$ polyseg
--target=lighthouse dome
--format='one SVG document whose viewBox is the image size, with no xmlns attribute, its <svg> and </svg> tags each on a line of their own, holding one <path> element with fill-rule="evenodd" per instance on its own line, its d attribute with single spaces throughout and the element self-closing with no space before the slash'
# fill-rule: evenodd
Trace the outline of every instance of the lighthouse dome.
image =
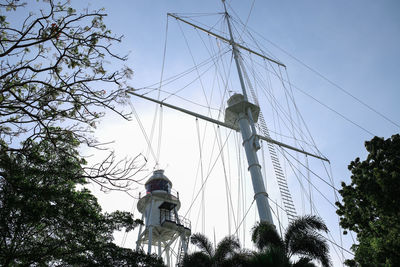
<svg viewBox="0 0 400 267">
<path fill-rule="evenodd" d="M 161 170 L 158 170 L 154 171 L 153 175 L 149 178 L 147 182 L 145 183 L 146 193 L 150 193 L 154 191 L 160 191 L 158 190 L 164 191 L 170 193 L 171 191 L 172 186 L 172 182 L 164 175 L 164 170 L 159 169 Z"/>
</svg>

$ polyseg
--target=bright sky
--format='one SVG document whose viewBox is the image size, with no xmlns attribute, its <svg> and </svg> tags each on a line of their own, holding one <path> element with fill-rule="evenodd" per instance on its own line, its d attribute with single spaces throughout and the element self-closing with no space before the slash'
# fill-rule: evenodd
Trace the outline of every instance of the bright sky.
<svg viewBox="0 0 400 267">
<path fill-rule="evenodd" d="M 361 100 L 399 124 L 400 111 L 397 103 L 400 98 L 398 87 L 400 78 L 398 61 L 400 56 L 400 21 L 399 17 L 400 5 L 397 1 L 324 1 L 254 1 L 254 6 L 248 21 L 249 26 L 280 47 L 316 70 Z M 100 1 L 92 6 L 104 6 L 109 15 L 106 22 L 113 31 L 124 35 L 123 49 L 131 52 L 129 60 L 126 64 L 136 72 L 132 82 L 135 87 L 141 87 L 159 81 L 165 36 L 166 13 L 201 13 L 222 12 L 221 1 L 214 0 L 201 2 L 195 1 L 120 1 L 116 2 Z M 330 158 L 334 157 L 333 164 L 345 168 L 348 162 L 358 156 L 364 156 L 363 142 L 372 136 L 363 131 L 322 107 L 314 101 L 299 94 L 298 103 L 316 141 L 324 153 Z M 291 81 L 307 92 L 376 135 L 386 137 L 399 132 L 399 128 L 386 121 L 318 77 L 293 60 L 281 54 L 273 54 L 286 64 Z M 227 1 L 244 22 L 247 18 L 253 1 L 236 1 Z M 170 37 L 168 50 L 172 48 L 174 40 Z M 274 47 L 267 43 L 273 52 Z"/>
<path fill-rule="evenodd" d="M 398 105 L 399 98 L 400 68 L 398 64 L 400 57 L 400 21 L 399 17 L 400 5 L 397 1 L 340 1 L 255 1 L 252 9 L 253 1 L 227 1 L 243 22 L 249 16 L 248 25 L 267 39 L 326 77 L 351 94 L 399 124 L 400 109 Z M 167 18 L 166 13 L 211 13 L 223 11 L 221 2 L 215 1 L 193 1 L 121 1 L 117 2 L 101 1 L 95 5 L 104 6 L 108 15 L 105 23 L 116 33 L 125 35 L 120 51 L 130 51 L 130 57 L 126 64 L 134 70 L 133 86 L 138 88 L 159 82 L 162 63 Z M 358 156 L 365 158 L 364 142 L 373 136 L 352 124 L 295 89 L 296 102 L 321 152 L 330 159 L 336 188 L 342 180 L 349 181 L 348 163 Z M 199 175 L 197 171 L 199 155 L 196 126 L 193 118 L 164 108 L 163 119 L 163 130 L 160 165 L 174 184 L 174 188 L 180 192 L 182 203 L 181 214 L 186 212 L 198 185 Z M 271 54 L 285 64 L 292 83 L 357 124 L 376 135 L 386 137 L 399 132 L 399 128 L 381 117 L 339 90 L 269 43 L 265 43 Z M 124 156 L 134 156 L 138 153 L 146 153 L 147 145 L 136 120 L 127 123 L 109 116 L 101 125 L 97 134 L 103 140 L 114 140 L 116 150 Z M 216 180 L 221 173 L 217 171 L 216 177 L 210 176 L 206 186 L 219 188 L 206 193 L 206 206 L 207 210 L 205 232 L 212 239 L 215 231 L 217 241 L 228 233 L 224 212 L 226 208 L 225 184 Z M 165 77 L 185 70 L 192 62 L 177 24 L 170 17 L 169 21 Z M 155 106 L 132 97 L 132 101 L 149 135 Z M 132 200 L 127 197 L 111 194 L 99 197 L 106 210 L 131 208 Z M 189 215 L 194 233 L 202 230 L 198 204 Z M 248 229 L 256 219 L 256 214 L 251 210 L 246 221 Z M 326 214 L 324 219 L 329 222 L 338 222 L 333 212 Z M 298 191 L 298 183 L 289 181 L 292 193 Z M 137 235 L 129 234 L 126 246 L 135 241 Z M 301 210 L 300 198 L 294 196 L 297 210 Z M 352 241 L 344 240 L 347 250 Z M 157 137 L 152 143 L 156 151 Z M 192 28 L 180 25 L 186 31 Z M 244 243 L 249 244 L 248 236 Z"/>
<path fill-rule="evenodd" d="M 312 68 L 348 92 L 400 125 L 400 109 L 398 105 L 400 98 L 400 69 L 399 65 L 400 53 L 400 3 L 396 0 L 312 1 L 308 0 L 294 1 L 247 1 L 233 0 L 226 3 L 235 11 L 242 21 L 248 20 L 247 25 L 280 48 L 278 49 L 268 42 L 264 43 L 273 56 L 285 64 L 292 83 L 325 104 L 375 135 L 387 138 L 399 131 L 399 127 L 387 121 L 329 83 L 280 50 L 282 49 Z M 129 60 L 125 64 L 134 70 L 132 85 L 138 88 L 159 82 L 163 58 L 167 13 L 211 13 L 222 12 L 222 3 L 216 0 L 190 1 L 155 0 L 137 1 L 103 1 L 91 2 L 90 8 L 105 7 L 108 16 L 105 22 L 114 33 L 124 35 L 123 43 L 118 48 L 121 53 L 130 52 Z M 307 124 L 320 151 L 330 159 L 336 187 L 339 187 L 340 181 L 350 181 L 347 166 L 355 157 L 365 158 L 364 140 L 372 139 L 371 135 L 300 92 L 294 89 L 297 105 Z M 160 166 L 166 169 L 166 175 L 172 180 L 174 188 L 180 192 L 182 204 L 181 214 L 188 210 L 194 190 L 199 182 L 195 180 L 199 157 L 196 123 L 194 118 L 163 108 L 163 129 Z M 107 116 L 95 134 L 103 141 L 115 141 L 113 146 L 120 156 L 134 156 L 147 151 L 147 145 L 136 120 L 125 122 L 113 116 Z M 206 217 L 205 232 L 211 238 L 216 233 L 217 241 L 228 233 L 223 211 L 226 207 L 225 184 L 211 175 L 206 185 L 218 189 L 206 195 L 206 209 L 211 210 Z M 185 42 L 174 19 L 169 18 L 169 23 L 165 77 L 181 72 L 193 63 L 186 49 Z M 122 209 L 130 210 L 134 200 L 124 195 L 98 195 L 105 210 Z M 132 102 L 149 134 L 156 106 L 132 97 Z M 202 230 L 198 217 L 199 204 L 189 214 L 194 232 Z M 247 224 L 249 229 L 255 220 L 255 213 L 251 210 Z M 137 236 L 130 235 L 125 246 L 132 246 Z M 330 213 L 325 220 L 337 222 L 335 214 Z M 71 4 L 83 7 L 82 1 L 74 0 Z M 196 96 L 199 92 L 185 93 L 185 97 Z M 301 209 L 300 199 L 295 199 L 297 209 Z M 199 127 L 204 130 L 206 125 L 200 121 Z M 157 136 L 152 145 L 157 149 Z M 186 32 L 192 29 L 181 24 Z M 348 249 L 350 243 L 347 239 L 344 245 Z M 115 241 L 121 242 L 120 235 Z M 296 186 L 295 181 L 288 184 Z M 212 134 L 211 126 L 207 129 Z M 140 216 L 135 209 L 135 216 Z M 152 171 L 153 165 L 147 168 Z M 295 186 L 292 191 L 298 191 Z"/>
</svg>

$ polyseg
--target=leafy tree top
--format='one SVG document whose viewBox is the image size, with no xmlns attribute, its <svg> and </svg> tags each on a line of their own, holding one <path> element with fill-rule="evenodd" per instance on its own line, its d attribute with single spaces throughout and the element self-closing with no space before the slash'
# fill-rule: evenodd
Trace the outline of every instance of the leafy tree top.
<svg viewBox="0 0 400 267">
<path fill-rule="evenodd" d="M 370 141 L 365 142 L 366 149 L 369 153 L 366 159 L 362 161 L 358 158 L 351 162 L 348 167 L 352 174 L 350 184 L 342 183 L 342 189 L 339 191 L 343 198 L 342 203 L 337 202 L 338 208 L 337 212 L 340 217 L 340 223 L 343 228 L 356 232 L 359 244 L 355 244 L 352 248 L 355 253 L 355 261 L 348 261 L 349 265 L 357 262 L 364 266 L 382 266 L 387 263 L 390 266 L 396 266 L 400 265 L 400 150 L 400 135 L 397 134 L 387 139 L 375 137 Z"/>
<path fill-rule="evenodd" d="M 115 105 L 123 102 L 127 99 L 126 91 L 128 87 L 125 82 L 132 76 L 132 71 L 128 68 L 113 68 L 105 62 L 111 62 L 118 66 L 127 58 L 113 52 L 113 44 L 121 42 L 121 36 L 113 35 L 102 20 L 106 15 L 102 9 L 92 11 L 86 10 L 79 12 L 70 6 L 68 1 L 57 2 L 52 0 L 35 3 L 25 3 L 15 0 L 10 0 L 0 5 L 0 85 L 2 89 L 0 95 L 0 137 L 8 137 L 7 142 L 11 142 L 13 137 L 22 134 L 26 134 L 35 137 L 39 136 L 48 138 L 49 128 L 61 122 L 73 130 L 75 135 L 80 141 L 91 142 L 92 140 L 84 138 L 82 126 L 94 127 L 97 119 L 103 115 L 104 108 L 114 111 L 126 118 L 127 114 L 120 111 Z M 8 16 L 16 16 L 16 11 L 20 17 L 26 11 L 26 18 L 22 18 L 22 23 L 8 20 Z"/>
<path fill-rule="evenodd" d="M 29 142 L 24 142 L 25 146 L 20 144 L 21 139 L 39 142 L 44 139 L 51 140 L 50 145 L 61 145 L 56 139 L 63 133 L 67 136 L 72 136 L 75 141 L 87 146 L 100 148 L 100 144 L 92 137 L 91 133 L 100 117 L 108 110 L 117 113 L 127 120 L 130 116 L 123 111 L 122 105 L 129 99 L 125 91 L 131 90 L 127 83 L 133 71 L 126 67 L 120 67 L 127 58 L 114 52 L 114 45 L 121 41 L 121 37 L 111 33 L 102 20 L 106 15 L 103 9 L 77 11 L 66 1 L 59 2 L 54 0 L 26 2 L 14 0 L 0 2 L 0 94 L 0 144 L 2 148 L 11 151 L 24 150 Z M 100 185 L 102 190 L 120 190 L 127 191 L 134 182 L 133 176 L 144 167 L 145 161 L 141 155 L 130 159 L 117 160 L 114 154 L 112 150 L 104 159 L 94 166 L 85 166 L 82 175 Z M 71 158 L 79 154 L 76 149 L 75 154 L 69 153 Z M 10 19 L 11 16 L 22 18 L 20 20 Z"/>
<path fill-rule="evenodd" d="M 295 264 L 302 266 L 301 264 L 311 264 L 312 259 L 318 260 L 323 266 L 331 266 L 331 261 L 329 255 L 329 247 L 326 240 L 319 232 L 328 232 L 328 229 L 322 219 L 316 216 L 308 215 L 298 218 L 290 223 L 284 234 L 283 238 L 280 237 L 274 225 L 264 222 L 260 222 L 253 227 L 252 236 L 252 240 L 260 251 L 263 251 L 270 255 L 280 255 L 280 257 L 275 257 L 269 258 L 271 266 L 274 266 L 274 259 L 283 264 L 289 264 L 289 259 L 295 255 L 300 256 L 300 258 Z M 267 256 L 265 260 L 269 260 Z"/>
<path fill-rule="evenodd" d="M 143 223 L 139 220 L 134 220 L 132 214 L 125 212 L 102 213 L 101 208 L 96 199 L 89 190 L 83 187 L 87 180 L 83 178 L 82 159 L 70 156 L 79 144 L 72 136 L 61 135 L 57 138 L 58 146 L 53 146 L 52 142 L 45 139 L 38 143 L 29 141 L 25 144 L 26 150 L 9 151 L 5 149 L 0 149 L 0 241 L 0 266 L 19 265 L 67 265 L 120 266 L 124 265 L 137 266 L 141 264 L 151 263 L 155 266 L 162 266 L 161 260 L 153 256 L 146 257 L 143 253 L 121 248 L 112 243 L 113 239 L 113 233 L 124 228 L 128 231 L 132 230 L 137 224 Z"/>
</svg>

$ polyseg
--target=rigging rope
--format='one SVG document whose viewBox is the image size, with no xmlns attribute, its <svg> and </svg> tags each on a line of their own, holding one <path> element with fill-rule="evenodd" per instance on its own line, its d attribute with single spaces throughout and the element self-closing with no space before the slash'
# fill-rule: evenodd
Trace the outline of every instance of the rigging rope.
<svg viewBox="0 0 400 267">
<path fill-rule="evenodd" d="M 271 157 L 272 163 L 274 170 L 275 176 L 278 182 L 279 189 L 285 206 L 287 215 L 290 222 L 294 220 L 297 216 L 295 207 L 287 184 L 286 178 L 284 174 L 274 145 L 270 143 L 267 143 L 268 149 Z M 249 78 L 241 60 L 240 63 L 244 76 L 252 98 L 255 104 L 259 106 L 259 102 Z M 270 138 L 270 136 L 267 125 L 264 118 L 262 111 L 260 109 L 259 116 L 259 124 L 260 128 L 265 136 Z"/>
<path fill-rule="evenodd" d="M 144 135 L 146 142 L 148 146 L 148 151 L 150 151 L 152 156 L 155 161 L 157 161 L 157 158 L 155 154 L 150 141 L 145 130 L 141 121 L 136 111 L 136 110 L 131 102 L 129 102 L 129 104 L 136 119 L 138 123 L 143 135 Z M 147 154 L 146 157 L 147 159 Z"/>
<path fill-rule="evenodd" d="M 250 30 L 260 37 L 260 38 L 269 43 L 276 48 L 297 62 L 313 73 L 321 78 L 333 86 L 359 103 L 368 109 L 395 126 L 400 127 L 400 124 L 394 121 L 387 116 L 377 110 L 370 105 L 355 96 L 341 86 L 334 82 L 318 71 L 310 66 L 291 54 L 287 51 L 282 48 L 256 31 L 250 27 L 246 25 L 246 28 Z M 258 47 L 258 41 L 257 43 L 253 37 L 253 41 L 257 44 Z M 246 31 L 250 34 L 251 35 L 250 31 Z M 243 25 L 242 21 L 240 23 Z M 259 49 L 262 51 L 261 47 Z M 238 17 L 240 16 L 235 15 Z"/>
<path fill-rule="evenodd" d="M 318 234 L 326 240 L 334 245 L 339 248 L 353 256 L 354 256 L 354 253 L 341 246 L 335 242 L 322 235 Z M 276 201 L 272 200 L 268 195 L 268 199 L 283 211 L 285 211 L 285 209 L 279 205 Z"/>
<path fill-rule="evenodd" d="M 203 185 L 204 181 L 203 166 L 202 147 L 200 136 L 200 132 L 198 118 L 196 118 L 196 126 L 198 138 L 199 151 L 200 157 L 200 168 L 201 182 Z M 206 188 L 203 188 L 202 191 L 201 207 L 202 215 L 202 232 L 204 235 L 205 231 L 205 202 L 204 204 L 205 199 L 204 194 L 204 189 Z"/>
<path fill-rule="evenodd" d="M 250 209 L 254 203 L 255 202 L 255 198 L 253 198 L 253 200 L 250 205 L 242 219 L 236 229 L 233 235 L 237 235 L 236 234 L 239 228 L 247 216 L 247 215 L 250 210 Z"/>
<path fill-rule="evenodd" d="M 212 171 L 216 165 L 220 156 L 223 151 L 223 149 L 225 146 L 228 140 L 229 135 L 232 133 L 232 130 L 230 130 L 228 136 L 222 146 L 217 156 L 217 157 L 211 167 L 211 168 L 208 173 L 205 179 L 195 197 L 192 201 L 189 207 L 184 216 L 185 218 L 186 216 L 193 206 L 194 203 L 197 199 L 203 187 L 204 187 L 210 176 Z"/>
</svg>

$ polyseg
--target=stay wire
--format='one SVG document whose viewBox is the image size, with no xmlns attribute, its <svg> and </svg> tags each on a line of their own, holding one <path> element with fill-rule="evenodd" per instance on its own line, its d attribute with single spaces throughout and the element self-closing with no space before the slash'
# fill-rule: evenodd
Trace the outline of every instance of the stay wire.
<svg viewBox="0 0 400 267">
<path fill-rule="evenodd" d="M 269 95 L 271 106 L 275 111 L 278 117 L 280 117 L 277 109 L 279 109 L 286 119 L 287 120 L 282 119 L 282 123 L 284 123 L 286 128 L 291 132 L 292 132 L 293 137 L 296 134 L 291 131 L 293 127 L 289 127 L 286 123 L 285 121 L 289 121 L 290 123 L 290 116 L 284 108 L 280 105 L 278 100 L 276 98 L 273 93 L 268 90 L 267 91 L 265 86 L 261 86 L 261 90 L 267 98 L 267 100 Z M 260 85 L 264 84 L 263 83 L 260 77 L 254 73 L 255 77 L 254 77 L 258 82 Z M 301 131 L 298 130 L 299 127 L 296 124 L 296 131 L 298 131 L 299 135 L 302 135 Z M 246 61 L 243 61 L 243 64 L 246 64 L 247 67 L 250 64 Z M 274 74 L 278 77 L 280 76 L 276 73 Z"/>
<path fill-rule="evenodd" d="M 178 74 L 172 76 L 162 81 L 164 86 L 168 85 L 178 80 L 194 71 L 198 68 L 205 66 L 210 63 L 214 61 L 214 58 L 222 56 L 231 51 L 228 49 L 224 50 L 226 51 L 221 51 L 221 55 L 217 55 L 213 58 L 209 58 L 205 60 L 197 65 L 190 68 Z M 148 94 L 154 91 L 159 90 L 158 84 L 160 83 L 158 82 L 143 87 L 137 88 L 135 88 L 135 91 L 144 90 L 144 89 L 148 90 L 147 92 L 142 95 L 144 95 Z M 178 92 L 173 93 L 161 90 L 159 91 L 167 93 L 174 95 Z M 190 82 L 189 85 L 195 81 L 196 79 L 195 80 Z M 154 86 L 157 86 L 157 88 L 154 88 Z M 188 86 L 187 84 L 186 87 Z"/>
<path fill-rule="evenodd" d="M 141 121 L 136 111 L 136 110 L 131 102 L 129 102 L 130 106 L 135 117 L 138 123 L 143 135 L 144 136 L 148 146 L 148 150 L 152 155 L 155 161 L 157 161 L 157 159 L 152 147 L 151 143 L 149 139 Z M 147 159 L 147 156 L 146 157 Z"/>
<path fill-rule="evenodd" d="M 160 79 L 157 90 L 157 100 L 159 100 L 160 99 L 163 74 L 164 70 L 167 45 L 168 35 L 168 17 L 167 15 L 167 20 L 165 32 L 165 38 L 163 56 L 162 67 L 160 77 Z M 156 108 L 155 108 L 153 120 L 150 132 L 150 137 L 149 141 L 152 142 L 156 129 L 156 123 L 159 111 L 160 108 L 161 110 L 161 105 L 156 105 Z M 155 164 L 154 168 L 157 168 L 159 164 L 159 160 L 160 146 L 159 148 L 161 136 L 160 134 L 161 128 L 159 128 L 159 132 L 158 139 L 159 141 L 157 145 L 157 154 L 155 160 Z M 160 126 L 161 121 L 161 117 L 162 115 L 160 113 L 159 126 Z"/>
<path fill-rule="evenodd" d="M 160 79 L 158 90 L 157 100 L 159 100 L 160 99 L 161 91 L 162 84 L 165 66 L 165 61 L 167 48 L 168 38 L 168 30 L 169 20 L 167 15 L 167 20 L 165 32 L 165 39 L 163 53 L 162 66 L 161 70 Z M 157 159 L 156 166 L 158 165 L 160 161 L 161 145 L 162 138 L 163 118 L 163 108 L 161 104 L 159 108 L 160 109 L 159 120 L 159 133 L 158 137 L 157 154 Z"/>
<path fill-rule="evenodd" d="M 320 234 L 318 234 L 326 240 L 334 245 L 339 248 L 345 251 L 351 255 L 354 256 L 354 253 L 348 250 L 342 246 L 341 246 L 335 242 Z M 268 196 L 268 199 L 283 211 L 285 212 L 285 209 L 281 206 L 275 201 Z"/>
<path fill-rule="evenodd" d="M 286 129 L 290 132 L 292 131 L 292 128 L 287 125 L 286 121 L 290 121 L 290 118 L 285 109 L 279 103 L 279 102 L 274 95 L 272 91 L 267 90 L 266 88 L 262 86 L 261 88 L 264 95 L 269 100 L 271 104 L 271 108 L 275 111 L 277 118 L 281 118 L 282 119 L 278 121 L 283 123 Z M 295 125 L 296 127 L 294 128 L 303 139 L 306 139 L 304 134 L 300 129 L 300 128 L 296 123 Z M 260 79 L 257 75 L 256 77 L 260 84 L 262 84 L 261 77 Z M 247 61 L 243 61 L 244 64 L 248 65 Z M 271 71 L 267 69 L 267 71 L 271 73 Z M 296 135 L 293 132 L 292 133 L 292 135 Z M 276 77 L 277 76 L 279 75 L 275 73 Z M 283 114 L 284 118 L 281 115 L 279 114 Z"/>
<path fill-rule="evenodd" d="M 204 180 L 203 165 L 202 147 L 200 133 L 198 118 L 196 118 L 196 125 L 198 140 L 199 151 L 200 161 L 200 169 L 201 181 L 203 184 Z M 202 221 L 202 232 L 204 235 L 205 213 L 205 209 L 204 200 L 205 202 L 204 193 L 204 187 L 202 191 L 201 210 L 203 214 Z"/>
<path fill-rule="evenodd" d="M 236 229 L 234 234 L 232 235 L 236 235 L 237 232 L 243 222 L 247 216 L 249 211 L 250 211 L 251 208 L 255 201 L 255 198 L 254 198 L 246 212 L 239 224 Z"/>
<path fill-rule="evenodd" d="M 221 159 L 223 168 L 225 183 L 226 191 L 227 205 L 228 211 L 229 231 L 229 235 L 230 233 L 231 228 L 230 223 L 230 214 L 229 210 L 233 211 L 232 212 L 232 216 L 235 227 L 237 225 L 235 217 L 235 212 L 233 208 L 232 196 L 231 195 L 231 190 L 229 186 L 228 180 L 227 176 L 228 177 L 226 170 L 226 165 L 225 160 L 224 153 L 221 154 Z M 218 129 L 219 146 L 223 145 L 222 144 L 222 139 L 220 131 L 220 129 L 218 126 L 217 131 Z M 229 154 L 229 149 L 227 149 L 228 151 L 228 156 Z"/>
<path fill-rule="evenodd" d="M 205 185 L 211 175 L 212 171 L 216 165 L 220 156 L 223 151 L 223 149 L 225 146 L 228 140 L 229 136 L 233 131 L 234 130 L 230 130 L 229 133 L 228 138 L 226 139 L 219 152 L 216 159 L 215 160 L 205 179 L 196 195 L 189 207 L 184 216 L 185 218 L 186 216 L 193 206 L 194 203 L 197 199 L 202 189 Z"/>
<path fill-rule="evenodd" d="M 158 161 L 157 164 L 159 164 L 160 160 L 160 154 L 162 141 L 163 127 L 163 107 L 164 106 L 160 105 L 159 120 L 159 133 L 158 138 L 157 153 L 157 157 Z"/>
<path fill-rule="evenodd" d="M 375 134 L 374 134 L 360 125 L 351 120 L 339 112 L 334 109 L 330 107 L 324 103 L 306 92 L 295 85 L 289 81 L 284 79 L 284 83 L 285 82 L 291 85 L 291 86 L 299 91 L 305 95 L 309 97 L 324 107 L 333 112 L 350 123 L 354 125 L 370 135 L 375 136 Z M 280 78 L 279 75 L 278 75 L 274 73 L 269 70 L 267 71 L 279 78 Z"/>
<path fill-rule="evenodd" d="M 336 191 L 339 191 L 335 186 L 331 184 L 326 181 L 320 176 L 314 172 L 310 169 L 308 169 L 310 172 L 322 181 L 327 185 Z M 294 159 L 301 165 L 305 168 L 307 169 L 307 167 L 300 161 L 294 157 L 294 156 L 287 152 L 286 153 L 282 152 L 285 151 L 282 149 L 282 151 L 280 150 L 278 148 L 278 151 L 281 151 L 281 153 L 282 155 L 287 154 Z M 285 158 L 287 159 L 286 156 Z"/>
<path fill-rule="evenodd" d="M 190 55 L 194 65 L 195 66 L 197 66 L 197 64 L 193 55 L 192 51 L 190 47 L 187 39 L 186 36 L 183 31 L 180 23 L 178 23 L 180 29 L 183 36 L 188 49 Z M 201 86 L 204 97 L 206 101 L 207 106 L 210 106 L 209 99 L 208 101 L 207 95 L 205 91 L 204 87 L 200 74 L 199 69 L 196 67 L 196 71 L 198 78 L 199 81 Z M 212 97 L 212 96 L 213 95 L 209 96 Z"/>
<path fill-rule="evenodd" d="M 304 177 L 304 175 L 295 167 L 291 161 L 289 161 L 285 155 L 285 153 L 282 153 L 292 170 L 292 171 L 296 177 L 299 182 L 302 189 L 305 195 L 307 196 L 307 193 L 304 187 L 296 173 L 294 169 L 297 169 L 302 176 Z M 314 188 L 328 203 L 332 205 L 335 210 L 336 208 L 336 206 L 326 197 L 325 196 L 312 182 L 311 184 Z M 321 217 L 313 202 L 312 203 L 313 208 L 319 217 Z M 334 248 L 336 255 L 340 258 L 339 254 L 336 250 L 335 248 Z M 328 235 L 334 240 L 333 236 L 328 231 Z M 335 240 L 335 242 L 333 242 L 326 238 L 326 239 L 335 244 L 337 244 Z M 320 235 L 320 236 L 324 237 L 321 235 Z M 288 154 L 290 155 L 289 152 Z"/>
<path fill-rule="evenodd" d="M 352 98 L 367 108 L 395 126 L 400 127 L 400 125 L 389 118 L 374 108 L 355 96 L 336 83 L 327 78 L 327 77 L 316 70 L 288 52 L 273 42 L 264 37 L 249 27 L 248 28 L 250 29 L 263 39 L 275 47 L 288 56 L 296 61 L 315 74 L 344 93 Z"/>
</svg>

